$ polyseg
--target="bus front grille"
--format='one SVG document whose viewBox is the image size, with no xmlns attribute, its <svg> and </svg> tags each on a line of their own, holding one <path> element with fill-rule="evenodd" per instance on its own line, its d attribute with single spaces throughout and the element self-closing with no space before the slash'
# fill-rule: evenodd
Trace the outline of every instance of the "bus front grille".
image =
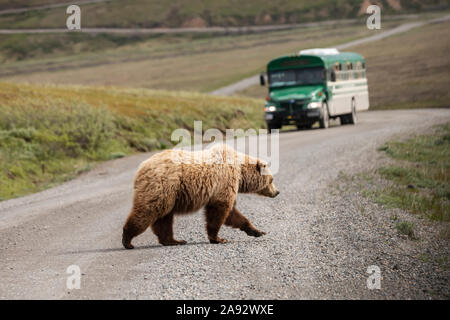
<svg viewBox="0 0 450 320">
<path fill-rule="evenodd" d="M 294 102 L 282 102 L 281 101 L 280 106 L 284 111 L 284 112 L 287 116 L 291 116 L 295 118 L 299 118 L 302 110 L 305 103 L 304 101 L 296 101 Z"/>
</svg>

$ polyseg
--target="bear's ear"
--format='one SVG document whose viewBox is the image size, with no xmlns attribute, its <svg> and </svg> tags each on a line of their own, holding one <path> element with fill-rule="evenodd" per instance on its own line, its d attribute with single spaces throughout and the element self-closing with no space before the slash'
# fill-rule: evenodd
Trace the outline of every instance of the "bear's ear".
<svg viewBox="0 0 450 320">
<path fill-rule="evenodd" d="M 266 167 L 266 164 L 258 160 L 256 164 L 256 170 L 261 174 L 263 173 L 263 169 L 264 171 Z"/>
</svg>

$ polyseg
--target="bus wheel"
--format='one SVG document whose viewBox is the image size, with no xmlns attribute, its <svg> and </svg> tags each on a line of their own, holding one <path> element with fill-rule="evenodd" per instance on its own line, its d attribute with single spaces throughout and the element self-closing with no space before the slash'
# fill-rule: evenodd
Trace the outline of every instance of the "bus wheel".
<svg viewBox="0 0 450 320">
<path fill-rule="evenodd" d="M 352 113 L 348 115 L 347 121 L 351 124 L 355 124 L 357 123 L 356 108 L 356 103 L 354 99 L 352 99 Z"/>
<path fill-rule="evenodd" d="M 267 123 L 267 126 L 270 134 L 271 130 L 276 129 L 281 129 L 282 125 L 281 124 L 271 123 Z"/>
<path fill-rule="evenodd" d="M 323 104 L 323 115 L 321 119 L 319 120 L 320 128 L 321 128 L 325 129 L 329 127 L 329 120 L 328 105 L 325 101 Z"/>
</svg>

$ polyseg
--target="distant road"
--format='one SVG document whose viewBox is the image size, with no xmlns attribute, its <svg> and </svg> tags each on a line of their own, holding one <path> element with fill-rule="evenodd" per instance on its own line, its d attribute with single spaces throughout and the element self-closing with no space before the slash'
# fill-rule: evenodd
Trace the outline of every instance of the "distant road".
<svg viewBox="0 0 450 320">
<path fill-rule="evenodd" d="M 335 46 L 336 49 L 342 50 L 359 45 L 365 43 L 376 41 L 398 34 L 432 23 L 439 23 L 447 21 L 450 19 L 450 15 L 446 15 L 446 16 L 422 22 L 408 23 L 399 26 L 390 30 L 371 36 L 356 40 L 350 42 Z M 259 75 L 255 75 L 250 77 L 243 79 L 237 82 L 210 92 L 210 94 L 216 95 L 227 96 L 232 95 L 251 86 L 259 84 Z"/>
<path fill-rule="evenodd" d="M 112 0 L 82 0 L 80 1 L 75 1 L 63 3 L 59 3 L 46 5 L 29 7 L 23 8 L 8 9 L 4 10 L 0 10 L 0 15 L 4 15 L 21 13 L 26 12 L 39 10 L 56 8 L 61 7 L 67 7 L 67 6 L 75 4 L 76 5 L 91 4 L 105 2 L 114 1 Z"/>
<path fill-rule="evenodd" d="M 254 26 L 228 27 L 206 27 L 202 28 L 198 27 L 174 28 L 83 28 L 78 31 L 70 31 L 66 28 L 29 29 L 0 29 L 0 34 L 31 34 L 54 33 L 78 32 L 95 34 L 97 33 L 120 34 L 166 34 L 189 33 L 222 33 L 220 34 L 235 33 L 264 32 L 282 30 L 319 25 L 321 23 L 315 23 L 313 24 L 304 24 L 300 25 L 294 24 L 276 25 Z M 329 24 L 331 23 L 323 23 L 323 25 Z M 346 21 L 344 22 L 353 23 L 350 21 Z"/>
<path fill-rule="evenodd" d="M 0 29 L 0 34 L 31 34 L 54 33 L 79 32 L 95 34 L 97 33 L 120 34 L 161 34 L 194 33 L 210 33 L 227 34 L 231 33 L 235 34 L 244 33 L 263 32 L 301 28 L 306 28 L 322 26 L 351 24 L 361 22 L 361 19 L 342 19 L 338 20 L 331 20 L 315 22 L 275 25 L 247 26 L 225 27 L 218 26 L 204 27 L 190 27 L 168 28 L 117 28 L 105 27 L 83 28 L 79 31 L 70 31 L 66 28 L 50 28 L 16 29 Z M 387 21 L 394 20 L 418 18 L 418 15 L 397 15 L 383 18 Z M 32 11 L 37 8 L 33 9 L 13 9 L 18 10 Z M 113 0 L 95 0 L 101 2 Z M 84 3 L 94 3 L 94 1 L 87 1 Z M 21 12 L 25 11 L 17 11 L 16 13 Z M 0 11 L 0 14 L 5 11 Z M 63 5 L 69 5 L 67 3 Z M 63 6 L 62 4 L 57 6 Z"/>
<path fill-rule="evenodd" d="M 238 34 L 240 33 L 263 32 L 300 28 L 304 28 L 340 24 L 352 24 L 361 20 L 356 19 L 345 19 L 341 20 L 334 20 L 296 24 L 268 25 L 257 26 L 215 27 L 193 27 L 171 28 L 112 28 L 106 27 L 84 28 L 76 32 L 91 33 L 128 34 L 162 34 L 185 33 L 218 33 L 223 34 L 234 33 Z M 70 31 L 66 28 L 42 28 L 38 29 L 0 29 L 0 34 L 25 34 L 58 33 L 75 32 Z"/>
</svg>

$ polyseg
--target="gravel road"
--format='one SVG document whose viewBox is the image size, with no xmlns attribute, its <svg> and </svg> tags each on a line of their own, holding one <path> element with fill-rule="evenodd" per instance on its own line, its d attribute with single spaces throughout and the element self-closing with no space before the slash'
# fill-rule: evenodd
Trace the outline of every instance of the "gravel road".
<svg viewBox="0 0 450 320">
<path fill-rule="evenodd" d="M 293 131 L 280 134 L 280 171 L 274 178 L 281 193 L 275 200 L 251 195 L 238 195 L 238 207 L 259 228 L 267 232 L 266 236 L 255 239 L 235 229 L 223 227 L 219 234 L 230 242 L 223 245 L 209 245 L 204 228 L 204 216 L 199 213 L 174 219 L 176 238 L 188 240 L 187 246 L 161 247 L 150 230 L 134 240 L 135 250 L 124 250 L 121 245 L 121 228 L 131 206 L 133 176 L 140 162 L 147 158 L 149 154 L 141 154 L 104 163 L 74 180 L 37 194 L 0 203 L 0 298 L 55 299 L 109 298 L 118 299 L 182 299 L 193 298 L 244 299 L 363 298 L 414 298 L 445 297 L 448 292 L 448 272 L 429 278 L 423 276 L 433 271 L 426 264 L 411 258 L 404 239 L 394 237 L 391 230 L 373 220 L 379 212 L 371 212 L 371 218 L 361 214 L 361 196 L 331 193 L 332 186 L 340 173 L 352 174 L 373 166 L 376 161 L 376 147 L 394 135 L 404 136 L 450 119 L 450 110 L 428 110 L 364 112 L 359 115 L 360 121 L 356 126 L 333 126 L 326 130 Z M 373 264 L 380 266 L 383 278 L 381 290 L 368 290 L 366 286 L 366 268 Z M 66 290 L 66 268 L 71 265 L 79 265 L 82 273 L 81 290 Z"/>
</svg>

